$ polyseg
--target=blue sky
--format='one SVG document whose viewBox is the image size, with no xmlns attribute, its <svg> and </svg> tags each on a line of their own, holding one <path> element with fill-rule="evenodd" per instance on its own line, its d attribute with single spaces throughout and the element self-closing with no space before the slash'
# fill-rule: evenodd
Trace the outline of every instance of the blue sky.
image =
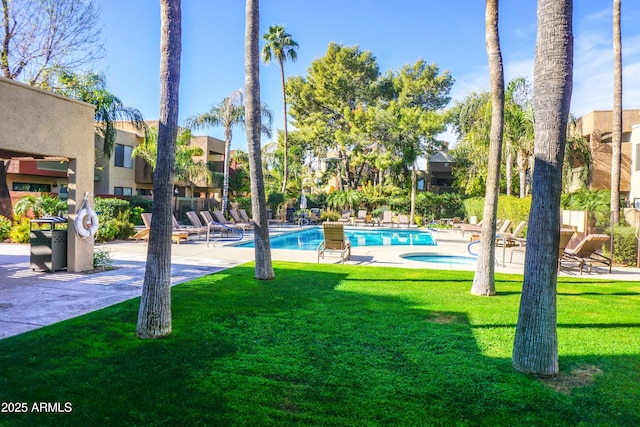
<svg viewBox="0 0 640 427">
<path fill-rule="evenodd" d="M 298 61 L 285 63 L 286 76 L 305 75 L 313 60 L 324 56 L 329 43 L 335 42 L 373 52 L 382 71 L 396 70 L 421 58 L 451 72 L 455 80 L 451 95 L 454 100 L 461 100 L 470 92 L 489 88 L 488 68 L 484 39 L 484 0 L 296 0 L 261 0 L 261 34 L 274 24 L 282 24 L 299 44 Z M 180 122 L 189 115 L 204 112 L 235 90 L 244 87 L 244 1 L 182 0 L 183 49 L 180 92 Z M 106 56 L 93 69 L 106 72 L 108 88 L 128 105 L 140 109 L 147 119 L 157 119 L 159 108 L 159 0 L 99 0 Z M 574 0 L 574 86 L 571 111 L 576 117 L 595 110 L 612 109 L 612 0 Z M 500 5 L 500 36 L 507 80 L 521 75 L 533 80 L 536 20 L 536 0 L 501 0 Z M 640 25 L 640 1 L 624 0 L 622 6 L 623 82 L 623 108 L 640 108 Z M 275 126 L 281 129 L 283 122 L 279 67 L 274 63 L 261 66 L 261 98 L 275 112 Z M 234 129 L 233 149 L 246 149 L 244 129 Z M 223 131 L 220 127 L 196 132 L 222 139 Z"/>
</svg>

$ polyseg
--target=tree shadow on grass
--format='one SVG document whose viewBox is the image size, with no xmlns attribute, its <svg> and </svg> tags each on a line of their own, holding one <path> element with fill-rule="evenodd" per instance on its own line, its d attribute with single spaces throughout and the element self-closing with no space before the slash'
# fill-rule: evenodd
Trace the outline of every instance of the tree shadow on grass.
<svg viewBox="0 0 640 427">
<path fill-rule="evenodd" d="M 85 425 L 99 419 L 102 425 L 422 425 L 482 424 L 489 425 L 538 424 L 575 425 L 586 420 L 613 422 L 604 417 L 611 399 L 598 403 L 602 396 L 589 393 L 575 399 L 556 392 L 531 377 L 515 374 L 508 359 L 487 357 L 480 351 L 467 312 L 416 306 L 430 301 L 363 292 L 352 286 L 366 284 L 366 279 L 352 280 L 363 273 L 355 268 L 277 263 L 275 281 L 257 281 L 252 265 L 244 265 L 173 287 L 173 334 L 165 339 L 145 341 L 134 338 L 139 298 L 0 342 L 0 401 L 72 402 L 72 414 L 17 414 L 6 419 L 27 425 Z M 612 420 L 638 420 L 637 414 L 625 411 Z M 637 367 L 638 357 L 629 357 L 628 362 Z M 594 405 L 585 416 L 585 402 Z M 607 364 L 616 364 L 612 358 L 603 358 Z M 591 357 L 579 362 L 597 363 Z"/>
</svg>

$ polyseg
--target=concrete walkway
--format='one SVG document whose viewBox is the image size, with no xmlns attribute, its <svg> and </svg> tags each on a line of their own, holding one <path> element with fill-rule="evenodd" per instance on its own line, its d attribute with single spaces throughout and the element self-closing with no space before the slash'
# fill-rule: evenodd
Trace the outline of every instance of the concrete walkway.
<svg viewBox="0 0 640 427">
<path fill-rule="evenodd" d="M 71 273 L 63 271 L 52 273 L 30 270 L 30 246 L 18 244 L 0 244 L 0 339 L 15 335 L 106 307 L 125 300 L 140 296 L 144 277 L 147 247 L 146 242 L 117 242 L 104 245 L 114 259 L 114 270 L 90 273 Z M 253 260 L 255 249 L 231 247 L 220 243 L 213 245 L 193 238 L 186 244 L 173 244 L 172 252 L 171 281 L 173 285 L 212 273 Z M 475 264 L 468 265 L 409 261 L 399 255 L 411 253 L 424 253 L 446 255 L 468 255 L 467 250 L 468 241 L 452 231 L 434 233 L 439 246 L 433 247 L 387 246 L 381 247 L 353 247 L 351 260 L 346 264 L 373 266 L 388 266 L 410 268 L 430 268 L 460 270 L 475 270 Z M 584 279 L 605 280 L 640 280 L 640 269 L 630 268 L 615 268 L 611 276 L 604 268 L 595 268 L 593 275 L 583 274 Z M 514 255 L 513 263 L 509 263 L 510 249 L 497 248 L 498 264 L 495 272 L 522 274 L 524 258 L 522 254 Z M 307 262 L 317 263 L 316 251 L 272 250 L 272 260 Z M 580 276 L 577 270 L 562 270 L 561 275 Z M 339 263 L 338 258 L 326 258 L 320 262 L 326 264 Z M 293 227 L 282 231 L 295 231 L 298 227 Z M 506 263 L 502 262 L 503 255 Z"/>
</svg>

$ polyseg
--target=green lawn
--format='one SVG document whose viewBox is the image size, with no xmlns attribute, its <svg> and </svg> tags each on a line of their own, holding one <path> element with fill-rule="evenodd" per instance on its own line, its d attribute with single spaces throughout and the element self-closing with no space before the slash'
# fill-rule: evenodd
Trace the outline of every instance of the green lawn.
<svg viewBox="0 0 640 427">
<path fill-rule="evenodd" d="M 510 358 L 521 289 L 521 277 L 497 275 L 497 297 L 472 297 L 469 292 L 473 273 L 290 263 L 275 263 L 277 280 L 266 282 L 253 280 L 253 265 L 245 265 L 173 287 L 173 335 L 163 340 L 143 341 L 134 337 L 138 298 L 85 316 L 0 341 L 0 401 L 6 411 L 9 402 L 27 402 L 30 412 L 19 414 L 0 413 L 0 425 L 46 426 L 201 425 L 443 426 L 550 426 L 640 426 L 640 283 L 560 278 L 558 298 L 561 379 L 549 383 L 513 371 Z M 31 412 L 34 402 L 69 403 L 73 412 L 47 414 Z"/>
</svg>

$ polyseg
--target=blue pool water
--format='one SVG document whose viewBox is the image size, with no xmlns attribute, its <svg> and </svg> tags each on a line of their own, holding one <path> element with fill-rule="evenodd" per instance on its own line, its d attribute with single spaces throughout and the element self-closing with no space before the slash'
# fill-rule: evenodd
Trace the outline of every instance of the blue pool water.
<svg viewBox="0 0 640 427">
<path fill-rule="evenodd" d="M 473 257 L 465 256 L 448 255 L 428 254 L 405 254 L 400 256 L 405 259 L 416 261 L 433 263 L 462 265 L 475 264 L 477 258 Z"/>
<path fill-rule="evenodd" d="M 405 229 L 367 229 L 345 228 L 345 235 L 350 240 L 352 247 L 373 246 L 438 246 L 432 235 L 428 231 Z M 277 249 L 308 250 L 316 250 L 323 239 L 323 232 L 321 227 L 314 227 L 312 228 L 305 228 L 295 232 L 271 237 L 271 249 Z M 242 247 L 254 247 L 253 241 L 236 245 Z"/>
</svg>

